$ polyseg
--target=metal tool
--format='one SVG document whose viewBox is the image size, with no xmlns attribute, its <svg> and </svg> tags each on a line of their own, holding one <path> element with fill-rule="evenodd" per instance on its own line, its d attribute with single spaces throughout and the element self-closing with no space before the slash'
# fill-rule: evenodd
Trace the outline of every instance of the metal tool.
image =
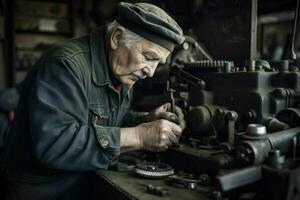
<svg viewBox="0 0 300 200">
<path fill-rule="evenodd" d="M 174 113 L 175 113 L 175 103 L 174 94 L 175 90 L 170 87 L 170 81 L 167 81 L 167 91 L 169 94 L 170 99 L 171 103 L 171 112 Z"/>
<path fill-rule="evenodd" d="M 162 197 L 169 196 L 170 194 L 168 189 L 166 188 L 164 188 L 160 186 L 155 186 L 151 184 L 140 184 L 146 187 L 148 193 Z"/>
<path fill-rule="evenodd" d="M 191 175 L 175 175 L 169 176 L 167 181 L 171 184 L 174 185 L 178 185 L 182 186 L 187 189 L 194 189 L 199 185 L 207 185 L 210 183 L 210 179 L 208 175 L 204 174 L 203 174 L 198 177 Z"/>
<path fill-rule="evenodd" d="M 293 31 L 291 45 L 291 59 L 296 60 L 297 57 L 294 49 L 295 43 L 296 32 L 297 28 L 297 24 L 299 12 L 299 0 L 297 0 L 296 8 L 295 10 L 295 14 L 293 26 Z"/>
</svg>

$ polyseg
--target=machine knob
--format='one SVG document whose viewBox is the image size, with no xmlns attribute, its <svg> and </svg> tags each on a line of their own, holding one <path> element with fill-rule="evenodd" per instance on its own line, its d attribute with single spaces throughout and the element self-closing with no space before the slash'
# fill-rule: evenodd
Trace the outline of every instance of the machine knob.
<svg viewBox="0 0 300 200">
<path fill-rule="evenodd" d="M 255 136 L 261 136 L 267 134 L 267 132 L 266 127 L 260 124 L 249 124 L 246 130 L 246 134 L 248 135 Z"/>
</svg>

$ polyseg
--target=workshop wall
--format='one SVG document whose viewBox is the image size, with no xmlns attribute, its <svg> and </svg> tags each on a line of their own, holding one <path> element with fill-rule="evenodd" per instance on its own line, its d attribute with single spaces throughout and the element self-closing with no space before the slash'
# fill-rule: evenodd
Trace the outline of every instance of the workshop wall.
<svg viewBox="0 0 300 200">
<path fill-rule="evenodd" d="M 4 57 L 4 33 L 5 31 L 4 26 L 5 28 L 4 23 L 3 9 L 4 8 L 0 7 L 0 88 L 3 88 L 7 86 L 6 83 L 7 83 L 6 76 L 6 71 Z"/>
<path fill-rule="evenodd" d="M 88 33 L 92 30 L 109 22 L 116 16 L 116 6 L 121 0 L 43 0 L 14 0 L 10 1 L 1 1 L 2 11 L 6 10 L 6 16 L 2 13 L 0 17 L 0 25 L 5 27 L 0 29 L 0 88 L 15 86 L 21 82 L 45 49 L 46 49 L 54 43 L 60 42 L 66 39 L 83 35 Z M 191 36 L 205 48 L 216 59 L 225 59 L 221 56 L 229 54 L 233 57 L 236 56 L 229 51 L 230 47 L 215 42 L 220 41 L 226 45 L 230 37 L 225 37 L 220 40 L 220 28 L 208 27 L 204 27 L 205 23 L 200 22 L 205 21 L 218 10 L 223 10 L 224 16 L 227 17 L 226 10 L 232 9 L 236 1 L 230 0 L 226 1 L 214 0 L 209 1 L 201 0 L 179 1 L 169 0 L 146 0 L 142 1 L 134 0 L 129 0 L 126 2 L 147 2 L 155 4 L 161 7 L 168 12 L 176 19 L 187 35 Z M 277 59 L 286 58 L 287 52 L 283 53 L 284 49 L 288 42 L 292 28 L 292 24 L 295 0 L 278 1 L 274 2 L 269 0 L 258 0 L 258 10 L 257 59 Z M 273 13 L 284 13 L 275 16 L 276 20 L 270 21 L 267 15 L 273 16 Z M 237 25 L 232 27 L 232 31 L 242 30 Z M 235 18 L 234 13 L 230 13 L 233 18 L 232 22 L 236 22 L 240 18 Z M 299 39 L 296 39 L 296 49 L 299 53 Z M 213 23 L 221 23 L 218 19 Z M 5 40 L 1 39 L 5 35 Z M 240 1 L 244 3 L 249 1 Z M 238 53 L 241 54 L 240 48 Z"/>
</svg>

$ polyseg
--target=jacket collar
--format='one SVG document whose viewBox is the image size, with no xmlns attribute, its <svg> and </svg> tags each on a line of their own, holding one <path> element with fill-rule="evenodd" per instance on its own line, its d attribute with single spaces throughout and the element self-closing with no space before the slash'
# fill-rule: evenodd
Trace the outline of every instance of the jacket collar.
<svg viewBox="0 0 300 200">
<path fill-rule="evenodd" d="M 92 32 L 91 31 L 90 38 L 91 62 L 92 64 L 91 69 L 92 67 L 92 79 L 95 84 L 99 86 L 109 85 L 113 88 L 112 80 L 111 77 L 112 75 L 109 68 L 107 61 L 106 52 L 106 47 L 105 49 L 106 42 L 105 38 L 106 30 L 105 32 L 106 27 L 105 26 L 101 27 L 100 27 Z M 123 89 L 127 94 L 130 89 L 132 88 L 126 85 L 122 85 Z"/>
<path fill-rule="evenodd" d="M 91 59 L 92 67 L 91 65 L 92 71 L 92 79 L 95 84 L 99 86 L 101 86 L 112 83 L 110 77 L 109 67 L 107 63 L 107 59 L 105 49 L 106 42 L 105 41 L 105 27 L 101 27 L 91 32 L 90 37 L 90 41 Z"/>
</svg>

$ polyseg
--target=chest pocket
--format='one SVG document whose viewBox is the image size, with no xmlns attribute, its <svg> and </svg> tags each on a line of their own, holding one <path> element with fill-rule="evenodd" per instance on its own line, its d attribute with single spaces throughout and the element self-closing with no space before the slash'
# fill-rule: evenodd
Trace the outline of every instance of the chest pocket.
<svg viewBox="0 0 300 200">
<path fill-rule="evenodd" d="M 90 123 L 92 123 L 101 126 L 108 126 L 109 124 L 109 117 L 110 119 L 108 108 L 101 105 L 98 105 L 92 104 L 90 105 L 89 106 L 89 119 Z"/>
</svg>

